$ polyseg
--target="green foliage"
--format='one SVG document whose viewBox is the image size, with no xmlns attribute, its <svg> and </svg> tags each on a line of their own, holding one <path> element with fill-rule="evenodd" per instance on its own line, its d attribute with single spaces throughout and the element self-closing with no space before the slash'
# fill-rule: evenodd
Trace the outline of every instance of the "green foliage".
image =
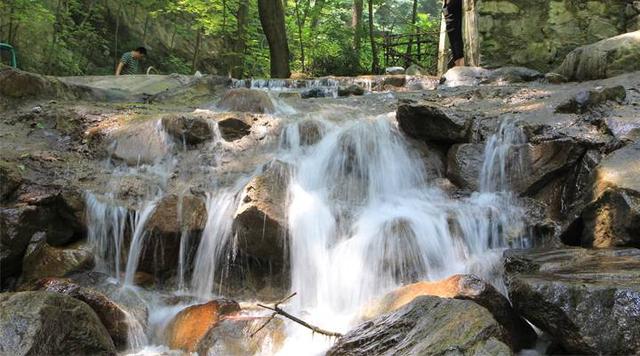
<svg viewBox="0 0 640 356">
<path fill-rule="evenodd" d="M 259 21 L 257 1 L 250 0 L 246 22 L 239 33 L 238 12 L 241 0 L 0 0 L 0 41 L 11 43 L 17 50 L 19 67 L 30 71 L 58 75 L 79 75 L 112 74 L 118 58 L 126 51 L 143 44 L 151 50 L 146 65 L 153 65 L 159 72 L 191 74 L 196 70 L 225 75 L 232 72 L 237 76 L 252 77 L 267 77 L 269 72 L 269 49 Z M 285 4 L 286 26 L 289 42 L 291 70 L 315 76 L 365 74 L 370 67 L 373 56 L 369 38 L 368 1 L 364 0 L 364 9 L 360 30 L 361 42 L 360 51 L 354 48 L 354 30 L 352 26 L 353 0 L 283 0 Z M 384 34 L 406 34 L 437 31 L 439 27 L 441 1 L 437 0 L 419 0 L 418 5 L 419 12 L 415 26 L 411 22 L 413 0 L 374 0 L 374 34 L 381 66 L 395 65 L 399 63 L 384 63 L 382 43 Z M 421 63 L 424 68 L 434 67 L 437 48 L 436 35 Z M 407 48 L 396 48 L 403 53 Z"/>
</svg>

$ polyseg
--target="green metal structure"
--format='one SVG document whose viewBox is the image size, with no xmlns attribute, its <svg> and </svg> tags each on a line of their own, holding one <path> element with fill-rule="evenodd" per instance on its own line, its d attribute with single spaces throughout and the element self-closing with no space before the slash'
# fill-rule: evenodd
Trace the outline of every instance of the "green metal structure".
<svg viewBox="0 0 640 356">
<path fill-rule="evenodd" d="M 9 54 L 9 66 L 16 68 L 17 68 L 17 64 L 16 55 L 14 48 L 10 45 L 6 43 L 0 43 L 0 54 L 4 51 L 7 51 Z M 2 58 L 0 55 L 0 60 Z"/>
</svg>

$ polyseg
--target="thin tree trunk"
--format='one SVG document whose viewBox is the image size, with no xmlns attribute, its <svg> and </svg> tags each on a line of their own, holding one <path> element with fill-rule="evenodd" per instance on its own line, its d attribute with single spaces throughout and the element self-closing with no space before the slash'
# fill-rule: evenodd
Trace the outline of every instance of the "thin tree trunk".
<svg viewBox="0 0 640 356">
<path fill-rule="evenodd" d="M 353 41 L 353 49 L 359 61 L 361 48 L 362 30 L 363 4 L 363 0 L 353 0 L 352 9 L 352 29 L 354 34 Z"/>
<path fill-rule="evenodd" d="M 114 65 L 117 66 L 118 64 L 119 59 L 118 46 L 118 40 L 120 21 L 120 15 L 122 3 L 120 2 L 117 9 L 116 16 L 116 24 L 114 38 L 114 57 L 115 61 Z"/>
<path fill-rule="evenodd" d="M 239 78 L 243 76 L 244 72 L 244 59 L 246 48 L 246 33 L 248 24 L 249 6 L 249 0 L 240 0 L 238 6 L 237 15 L 237 20 L 236 39 L 234 49 L 234 57 L 238 59 L 235 62 L 235 66 L 233 66 L 231 72 L 232 76 Z"/>
<path fill-rule="evenodd" d="M 372 54 L 372 73 L 378 73 L 379 69 L 379 64 L 378 55 L 376 47 L 374 32 L 373 9 L 373 0 L 368 0 L 368 10 L 369 20 L 368 18 L 369 26 L 369 34 L 371 46 Z"/>
<path fill-rule="evenodd" d="M 148 27 L 149 15 L 148 11 L 147 14 L 145 16 L 145 20 L 144 24 L 142 40 L 141 43 L 145 43 Z"/>
<path fill-rule="evenodd" d="M 204 28 L 200 27 L 197 32 L 196 42 L 195 46 L 193 59 L 192 64 L 192 70 L 194 73 L 197 69 L 197 65 L 198 57 L 200 49 L 201 40 L 203 29 Z"/>
<path fill-rule="evenodd" d="M 260 21 L 262 25 L 263 31 L 268 41 L 270 53 L 270 72 L 272 77 L 277 78 L 287 78 L 291 75 L 289 63 L 289 51 L 286 32 L 285 23 L 284 7 L 280 0 L 258 0 L 258 6 Z"/>
<path fill-rule="evenodd" d="M 415 27 L 417 20 L 417 10 L 418 2 L 417 0 L 413 0 L 412 16 L 411 21 L 411 29 L 410 34 L 413 35 L 416 34 L 416 30 Z M 408 42 L 405 58 L 405 68 L 407 68 L 411 63 L 411 59 L 413 43 L 413 36 L 409 37 L 409 44 Z"/>
<path fill-rule="evenodd" d="M 311 12 L 312 12 L 310 26 L 312 32 L 315 32 L 319 23 L 319 18 L 325 3 L 325 0 L 316 0 L 313 8 Z"/>
<path fill-rule="evenodd" d="M 175 15 L 174 18 L 173 25 L 174 23 L 173 31 L 170 42 L 170 49 L 172 50 L 174 49 L 175 41 L 175 37 L 177 33 L 178 26 L 177 25 L 177 15 Z"/>
<path fill-rule="evenodd" d="M 306 72 L 305 63 L 305 56 L 303 38 L 303 28 L 304 24 L 300 13 L 299 6 L 299 1 L 301 0 L 296 0 L 295 5 L 296 22 L 297 22 L 299 42 L 300 52 L 301 69 L 303 73 Z"/>
<path fill-rule="evenodd" d="M 61 18 L 60 13 L 62 5 L 62 0 L 57 1 L 56 9 L 55 18 L 53 26 L 52 37 L 52 41 L 48 53 L 46 57 L 47 59 L 45 67 L 45 73 L 52 74 L 51 71 L 52 59 L 54 55 L 57 42 L 59 29 L 61 28 Z"/>
</svg>

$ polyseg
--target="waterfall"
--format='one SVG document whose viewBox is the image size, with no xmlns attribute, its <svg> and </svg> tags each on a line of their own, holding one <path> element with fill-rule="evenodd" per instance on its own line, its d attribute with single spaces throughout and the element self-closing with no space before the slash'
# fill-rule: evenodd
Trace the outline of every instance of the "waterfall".
<svg viewBox="0 0 640 356">
<path fill-rule="evenodd" d="M 497 132 L 490 136 L 487 141 L 485 149 L 483 164 L 480 176 L 480 192 L 510 191 L 511 177 L 517 177 L 522 171 L 522 159 L 518 152 L 514 150 L 515 146 L 522 144 L 526 142 L 526 138 L 521 128 L 517 126 L 517 122 L 509 117 L 501 121 Z"/>
<path fill-rule="evenodd" d="M 133 285 L 134 277 L 138 266 L 139 260 L 144 244 L 145 237 L 148 235 L 148 231 L 145 229 L 147 221 L 155 209 L 158 199 L 145 202 L 140 210 L 135 212 L 131 221 L 132 240 L 129 249 L 126 265 L 124 285 L 130 286 Z"/>
<path fill-rule="evenodd" d="M 127 209 L 119 206 L 100 201 L 94 194 L 89 193 L 85 194 L 86 207 L 86 215 L 88 230 L 88 242 L 93 248 L 96 258 L 96 269 L 109 274 L 116 279 L 120 279 L 120 271 L 122 251 L 124 241 L 126 225 L 129 217 Z"/>
</svg>

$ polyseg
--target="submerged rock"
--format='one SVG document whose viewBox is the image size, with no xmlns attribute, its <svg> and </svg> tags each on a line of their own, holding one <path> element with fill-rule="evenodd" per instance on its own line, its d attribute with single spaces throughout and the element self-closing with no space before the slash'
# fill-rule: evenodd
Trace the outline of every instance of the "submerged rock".
<svg viewBox="0 0 640 356">
<path fill-rule="evenodd" d="M 367 319 L 372 316 L 395 311 L 409 303 L 419 296 L 435 296 L 443 298 L 451 298 L 465 300 L 470 300 L 487 309 L 506 331 L 506 341 L 515 350 L 531 347 L 535 342 L 537 336 L 534 330 L 512 308 L 510 302 L 491 285 L 472 275 L 455 275 L 446 279 L 433 282 L 419 282 L 402 287 L 386 295 L 368 311 Z"/>
<path fill-rule="evenodd" d="M 454 350 L 459 354 L 489 354 L 512 355 L 512 350 L 506 345 L 507 340 L 504 330 L 488 310 L 469 300 L 446 299 L 429 296 L 420 296 L 400 309 L 365 322 L 338 339 L 335 345 L 328 351 L 327 355 L 421 355 L 446 354 Z"/>
<path fill-rule="evenodd" d="M 640 61 L 637 60 L 640 55 L 640 31 L 636 31 L 609 38 L 592 44 L 577 48 L 568 54 L 565 59 L 556 72 L 571 80 L 581 81 L 608 78 L 623 74 L 640 70 Z"/>
<path fill-rule="evenodd" d="M 353 84 L 345 87 L 340 87 L 338 90 L 338 96 L 344 97 L 345 96 L 359 96 L 364 95 L 365 92 L 363 88 L 357 85 Z"/>
<path fill-rule="evenodd" d="M 571 139 L 560 139 L 532 144 L 521 144 L 510 147 L 510 159 L 506 164 L 506 177 L 512 191 L 526 195 L 533 195 L 559 174 L 567 173 L 576 163 L 585 151 L 578 143 Z M 485 144 L 461 144 L 452 146 L 448 153 L 447 176 L 453 182 L 464 189 L 475 191 L 479 189 L 479 179 L 485 159 Z"/>
<path fill-rule="evenodd" d="M 191 352 L 196 351 L 199 344 L 211 328 L 216 326 L 225 316 L 237 313 L 240 309 L 239 305 L 233 301 L 221 299 L 211 301 L 205 304 L 191 306 L 181 311 L 174 317 L 165 330 L 165 338 L 169 346 L 173 349 L 180 349 Z"/>
<path fill-rule="evenodd" d="M 397 114 L 396 118 L 401 129 L 408 135 L 414 138 L 421 139 L 428 141 L 447 143 L 453 143 L 468 142 L 468 136 L 471 123 L 471 116 L 466 113 L 434 103 L 428 102 L 402 101 L 397 110 Z"/>
<path fill-rule="evenodd" d="M 171 194 L 166 196 L 159 202 L 146 224 L 145 228 L 149 235 L 146 239 L 145 246 L 140 257 L 139 270 L 150 273 L 165 272 L 177 267 L 179 258 L 180 242 L 183 235 L 198 236 L 204 229 L 207 217 L 206 205 L 202 199 L 189 194 L 183 195 Z M 186 248 L 193 248 L 193 245 Z"/>
<path fill-rule="evenodd" d="M 285 339 L 285 325 L 281 318 L 274 318 L 269 321 L 270 317 L 258 317 L 238 316 L 238 317 L 223 319 L 208 331 L 198 344 L 197 349 L 198 353 L 202 355 L 209 354 L 235 356 L 276 354 L 278 350 L 282 347 Z"/>
<path fill-rule="evenodd" d="M 242 202 L 235 214 L 233 227 L 238 239 L 238 249 L 247 255 L 265 261 L 270 261 L 279 266 L 283 266 L 285 255 L 285 235 L 286 231 L 285 208 L 290 166 L 280 161 L 274 161 L 264 166 L 262 174 L 256 176 L 244 187 Z"/>
<path fill-rule="evenodd" d="M 638 354 L 640 349 L 640 282 L 640 250 L 632 249 L 589 250 L 578 248 L 567 248 L 543 251 L 527 250 L 506 252 L 505 266 L 509 296 L 515 309 L 528 320 L 546 332 L 560 345 L 564 352 L 572 354 Z"/>
<path fill-rule="evenodd" d="M 230 111 L 260 113 L 265 113 L 267 114 L 275 112 L 275 107 L 267 92 L 259 90 L 254 90 L 242 88 L 232 89 L 226 92 L 216 106 L 220 109 Z"/>
<path fill-rule="evenodd" d="M 214 135 L 212 124 L 207 119 L 188 114 L 176 114 L 174 115 L 169 115 L 162 118 L 162 125 L 168 133 L 172 135 L 177 142 L 183 142 L 187 145 L 196 145 L 213 139 Z"/>
<path fill-rule="evenodd" d="M 81 286 L 65 279 L 51 278 L 45 278 L 37 281 L 27 286 L 26 289 L 32 291 L 40 291 L 56 293 L 68 296 L 84 302 L 95 312 L 113 340 L 116 347 L 120 350 L 126 349 L 128 345 L 128 335 L 130 326 L 126 311 L 121 308 L 102 293 Z"/>
<path fill-rule="evenodd" d="M 94 311 L 85 303 L 68 296 L 49 292 L 20 292 L 0 294 L 0 353 L 15 355 L 116 355 L 116 350 L 114 344 L 108 332 Z"/>
</svg>

